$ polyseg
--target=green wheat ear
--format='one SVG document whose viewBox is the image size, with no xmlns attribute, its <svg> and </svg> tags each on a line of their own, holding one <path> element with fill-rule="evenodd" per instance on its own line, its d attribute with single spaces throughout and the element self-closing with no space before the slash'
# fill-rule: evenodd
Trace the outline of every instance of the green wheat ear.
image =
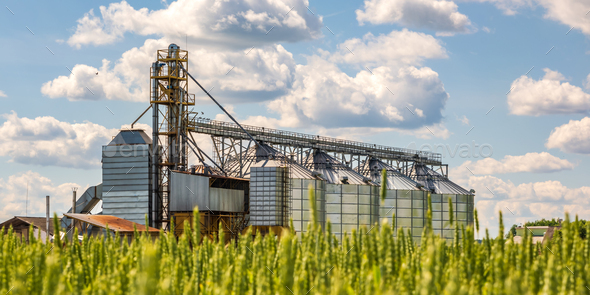
<svg viewBox="0 0 590 295">
<path fill-rule="evenodd" d="M 419 245 L 413 240 L 419 238 L 416 231 L 418 227 L 402 207 L 391 214 L 391 230 L 388 225 L 377 226 L 369 233 L 366 228 L 343 228 L 341 223 L 328 223 L 324 232 L 309 222 L 309 229 L 296 236 L 286 232 L 282 237 L 258 232 L 254 239 L 251 228 L 242 236 L 226 245 L 223 238 L 226 229 L 208 216 L 199 221 L 199 210 L 195 208 L 191 225 L 185 220 L 184 234 L 177 238 L 171 231 L 153 239 L 139 233 L 134 241 L 122 240 L 119 234 L 88 238 L 85 233 L 82 242 L 66 242 L 57 236 L 54 243 L 45 244 L 43 240 L 31 238 L 29 243 L 23 242 L 23 227 L 0 226 L 0 294 L 255 294 L 406 294 L 585 294 L 588 290 L 585 270 L 590 269 L 590 238 L 584 238 L 590 231 L 590 223 L 577 219 L 571 223 L 568 214 L 550 244 L 535 244 L 528 229 L 520 244 L 514 239 L 507 242 L 503 233 L 503 214 L 499 214 L 500 235 L 492 240 L 487 229 L 481 243 L 475 241 L 474 230 L 479 227 L 478 214 L 474 208 L 475 227 L 465 225 L 453 214 L 453 236 L 428 232 L 430 225 L 425 222 Z M 433 223 L 432 231 L 449 228 L 442 219 L 432 220 L 428 214 L 423 220 Z M 312 193 L 309 214 L 324 214 L 316 198 Z M 340 234 L 348 229 L 352 234 L 343 236 L 340 243 L 332 232 Z M 393 237 L 396 221 L 400 227 Z M 204 234 L 200 243 L 200 225 Z M 57 234 L 60 225 L 54 223 Z"/>
<path fill-rule="evenodd" d="M 451 226 L 454 222 L 453 205 L 451 197 L 448 198 L 449 212 L 449 219 Z"/>
<path fill-rule="evenodd" d="M 310 208 L 312 220 L 312 224 L 314 228 L 317 227 L 317 220 L 318 222 L 317 215 L 317 209 L 316 196 L 314 187 L 310 184 L 308 188 L 309 190 L 309 196 Z"/>
<path fill-rule="evenodd" d="M 427 223 L 425 227 L 429 234 L 430 233 L 431 233 L 433 229 L 432 226 L 432 207 L 431 196 L 430 192 L 428 192 L 427 197 L 427 207 L 428 205 L 426 220 Z"/>
<path fill-rule="evenodd" d="M 479 234 L 479 226 L 478 213 L 477 209 L 474 209 L 474 216 L 475 222 L 476 230 Z"/>
<path fill-rule="evenodd" d="M 384 167 L 384 169 L 382 169 L 381 178 L 381 185 L 380 192 L 381 198 L 382 204 L 386 197 L 387 183 L 387 171 Z"/>
</svg>

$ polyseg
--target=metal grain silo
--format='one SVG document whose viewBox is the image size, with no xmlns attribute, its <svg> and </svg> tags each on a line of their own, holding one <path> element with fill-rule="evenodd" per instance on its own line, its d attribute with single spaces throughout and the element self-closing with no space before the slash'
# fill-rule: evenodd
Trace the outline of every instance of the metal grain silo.
<svg viewBox="0 0 590 295">
<path fill-rule="evenodd" d="M 307 231 L 307 226 L 312 220 L 309 193 L 310 188 L 314 188 L 316 195 L 317 221 L 321 227 L 325 229 L 325 180 L 298 164 L 290 160 L 286 156 L 266 144 L 262 143 L 249 149 L 242 158 L 250 164 L 244 173 L 244 178 L 250 178 L 250 226 L 280 226 L 285 227 L 289 225 L 289 218 L 293 219 L 294 230 L 299 233 Z"/>
<path fill-rule="evenodd" d="M 318 224 L 325 230 L 326 214 L 326 181 L 309 170 L 297 164 L 295 164 L 290 166 L 290 177 L 292 190 L 291 209 L 291 214 L 293 221 L 294 230 L 297 232 L 307 232 L 308 224 L 312 222 L 310 195 L 310 189 L 315 190 L 316 206 L 317 213 L 316 215 Z"/>
<path fill-rule="evenodd" d="M 369 231 L 378 220 L 379 214 L 378 210 L 379 206 L 378 186 L 368 178 L 361 175 L 322 151 L 314 149 L 313 153 L 309 153 L 305 161 L 305 167 L 314 172 L 319 173 L 322 178 L 326 179 L 326 219 L 330 221 L 332 225 L 332 231 L 340 240 L 345 232 L 349 234 L 354 230 L 358 231 L 364 225 Z"/>
<path fill-rule="evenodd" d="M 398 170 L 376 158 L 372 158 L 364 162 L 363 166 L 359 169 L 373 181 L 381 185 L 381 175 L 384 168 L 387 172 L 387 186 L 385 199 L 380 203 L 379 212 L 380 219 L 385 218 L 391 225 L 391 218 L 395 213 L 395 226 L 394 235 L 397 235 L 398 228 L 403 228 L 405 233 L 409 229 L 414 240 L 419 241 L 426 221 L 427 209 L 428 211 L 427 196 L 428 192 L 421 189 L 419 184 L 401 173 Z"/>
<path fill-rule="evenodd" d="M 152 141 L 146 133 L 142 130 L 128 130 L 120 131 L 109 144 L 102 147 L 102 206 L 104 215 L 111 215 L 141 224 L 145 224 L 145 217 L 150 211 L 150 155 L 149 156 Z"/>
<path fill-rule="evenodd" d="M 410 171 L 410 177 L 424 187 L 424 189 L 431 192 L 432 207 L 433 225 L 434 232 L 447 239 L 454 239 L 454 227 L 450 224 L 449 205 L 449 198 L 453 204 L 453 209 L 454 219 L 458 222 L 459 226 L 465 226 L 472 225 L 474 221 L 473 210 L 474 212 L 474 193 L 465 189 L 451 181 L 446 177 L 442 175 L 425 165 L 420 163 L 415 163 Z"/>
</svg>

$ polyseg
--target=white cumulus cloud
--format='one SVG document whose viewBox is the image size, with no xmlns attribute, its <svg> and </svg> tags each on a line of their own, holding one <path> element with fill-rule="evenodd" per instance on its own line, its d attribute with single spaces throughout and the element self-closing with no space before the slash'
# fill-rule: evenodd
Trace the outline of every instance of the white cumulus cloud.
<svg viewBox="0 0 590 295">
<path fill-rule="evenodd" d="M 587 20 L 586 12 L 587 12 L 589 8 L 587 0 L 509 0 L 460 0 L 464 2 L 486 2 L 494 5 L 508 15 L 514 15 L 526 8 L 529 9 L 534 9 L 538 7 L 541 7 L 545 9 L 544 18 L 556 21 L 576 30 L 580 31 L 586 35 L 590 35 L 590 24 Z"/>
<path fill-rule="evenodd" d="M 590 35 L 590 25 L 586 14 L 589 8 L 589 3 L 585 0 L 562 0 L 558 1 L 548 0 L 537 0 L 535 1 L 546 9 L 545 18 L 556 21 L 580 31 L 587 35 Z"/>
<path fill-rule="evenodd" d="M 392 66 L 407 65 L 419 65 L 426 59 L 440 59 L 448 57 L 447 53 L 441 42 L 432 36 L 423 33 L 413 32 L 406 29 L 399 31 L 393 31 L 387 35 L 383 35 L 375 36 L 370 33 L 365 34 L 362 39 L 356 38 L 349 39 L 338 45 L 338 49 L 330 58 L 331 61 L 338 63 L 356 64 L 364 66 L 369 65 L 388 65 Z"/>
<path fill-rule="evenodd" d="M 460 171 L 454 169 L 450 174 L 450 178 L 461 186 L 475 190 L 475 203 L 479 216 L 480 228 L 488 228 L 492 237 L 499 235 L 498 217 L 499 211 L 503 212 L 505 235 L 512 224 L 518 224 L 541 219 L 564 218 L 566 212 L 573 216 L 578 215 L 584 219 L 590 219 L 590 210 L 588 206 L 590 202 L 590 187 L 584 186 L 577 188 L 568 188 L 559 181 L 551 180 L 547 181 L 516 184 L 509 180 L 506 181 L 490 175 L 475 176 L 468 172 L 469 176 L 465 178 L 455 177 Z M 459 167 L 465 170 L 463 166 Z"/>
<path fill-rule="evenodd" d="M 286 93 L 291 86 L 295 64 L 292 54 L 279 45 L 270 45 L 259 48 L 251 48 L 244 50 L 225 50 L 206 49 L 195 44 L 191 43 L 191 48 L 198 48 L 189 52 L 189 72 L 208 90 L 213 88 L 212 93 L 215 97 L 244 102 L 251 101 L 261 101 L 274 98 Z M 70 100 L 122 100 L 142 102 L 149 102 L 149 83 L 146 83 L 150 74 L 149 69 L 155 58 L 157 50 L 167 48 L 170 43 L 166 38 L 156 40 L 152 39 L 146 40 L 143 46 L 133 48 L 125 52 L 112 66 L 110 61 L 104 60 L 100 69 L 87 65 L 77 65 L 72 68 L 72 73 L 68 76 L 61 76 L 45 83 L 42 87 L 42 93 L 52 98 L 65 97 Z M 189 92 L 198 94 L 197 99 L 207 99 L 195 83 L 190 82 Z"/>
<path fill-rule="evenodd" d="M 6 120 L 0 127 L 0 131 L 3 135 L 3 139 L 0 143 L 0 156 L 10 157 L 10 161 L 19 163 L 46 166 L 56 166 L 87 169 L 100 167 L 101 151 L 101 146 L 109 143 L 114 135 L 118 134 L 118 129 L 108 129 L 103 126 L 89 122 L 71 124 L 67 122 L 63 122 L 49 116 L 37 117 L 33 119 L 20 117 L 13 111 L 9 114 L 0 115 Z"/>
<path fill-rule="evenodd" d="M 25 216 L 25 212 L 29 216 L 45 216 L 46 208 L 46 203 L 45 196 L 50 195 L 50 209 L 51 213 L 55 212 L 59 216 L 66 212 L 71 206 L 72 187 L 78 187 L 82 193 L 86 188 L 74 183 L 55 184 L 48 178 L 32 171 L 27 171 L 12 175 L 7 178 L 0 178 L 0 210 L 0 223 L 15 216 Z M 28 185 L 28 202 L 26 202 L 27 187 Z"/>
<path fill-rule="evenodd" d="M 534 0 L 460 0 L 460 2 L 473 2 L 490 3 L 494 5 L 499 9 L 503 11 L 507 15 L 513 15 L 517 13 L 519 9 L 527 7 L 533 7 Z"/>
<path fill-rule="evenodd" d="M 487 175 L 488 176 L 474 176 L 470 177 L 468 187 L 475 189 L 477 195 L 481 198 L 498 200 L 501 199 L 511 199 L 521 201 L 570 201 L 578 198 L 581 195 L 590 194 L 590 187 L 583 187 L 575 189 L 570 189 L 566 187 L 558 181 L 551 181 L 528 183 L 524 183 L 516 185 L 509 181 L 505 181 L 495 177 Z M 588 200 L 579 200 L 582 204 L 586 204 L 590 203 Z"/>
<path fill-rule="evenodd" d="M 545 145 L 548 149 L 557 148 L 564 152 L 571 153 L 586 154 L 590 154 L 590 117 L 585 117 L 580 120 L 571 120 L 566 124 L 556 127 L 551 133 Z"/>
<path fill-rule="evenodd" d="M 242 51 L 208 51 L 203 49 L 192 52 L 193 60 L 198 61 L 198 66 L 191 67 L 191 74 L 208 90 L 214 86 L 212 93 L 215 97 L 225 98 L 223 101 L 240 103 L 262 101 L 273 99 L 289 92 L 293 82 L 296 64 L 291 53 L 280 45 L 270 45 L 262 48 L 247 49 Z M 202 92 L 192 81 L 190 91 L 196 93 Z M 196 95 L 208 101 L 203 95 Z"/>
<path fill-rule="evenodd" d="M 57 98 L 64 97 L 72 101 L 83 100 L 100 100 L 104 99 L 108 100 L 149 101 L 149 92 L 135 84 L 131 79 L 124 80 L 132 75 L 123 75 L 116 67 L 113 69 L 110 65 L 110 61 L 106 60 L 102 60 L 102 66 L 98 68 L 82 64 L 75 65 L 72 69 L 72 73 L 68 76 L 61 76 L 43 84 L 41 92 L 51 98 Z"/>
<path fill-rule="evenodd" d="M 7 96 L 4 92 L 0 90 L 0 97 L 7 97 Z"/>
<path fill-rule="evenodd" d="M 413 129 L 439 122 L 442 117 L 441 112 L 449 96 L 435 71 L 427 67 L 418 68 L 413 66 L 408 66 L 397 69 L 385 66 L 372 69 L 371 72 L 364 70 L 352 77 L 343 72 L 334 64 L 317 56 L 310 56 L 307 65 L 298 65 L 296 69 L 293 90 L 288 94 L 269 103 L 269 109 L 281 115 L 282 126 L 295 127 L 306 127 L 319 126 L 327 128 L 356 127 L 375 127 Z"/>
<path fill-rule="evenodd" d="M 457 117 L 457 120 L 461 122 L 464 125 L 468 125 L 469 127 L 470 123 L 470 120 L 464 115 L 461 117 Z"/>
<path fill-rule="evenodd" d="M 118 3 L 111 3 L 108 7 L 100 6 L 100 16 L 91 10 L 78 20 L 76 31 L 67 41 L 69 45 L 79 48 L 83 45 L 99 45 L 110 44 L 122 39 L 127 32 L 145 36 L 152 35 L 184 40 L 185 35 L 197 43 L 221 47 L 244 48 L 283 41 L 293 42 L 321 37 L 322 17 L 307 12 L 308 0 L 270 0 L 226 1 L 205 0 L 201 1 L 178 0 L 159 10 L 150 10 L 146 8 L 135 9 L 125 1 Z"/>
<path fill-rule="evenodd" d="M 459 172 L 454 174 L 470 174 L 472 173 L 477 175 L 496 174 L 514 173 L 523 172 L 544 173 L 555 172 L 565 170 L 572 170 L 575 166 L 574 164 L 565 159 L 561 159 L 546 152 L 542 152 L 540 153 L 529 153 L 517 156 L 508 155 L 503 158 L 504 159 L 498 160 L 491 158 L 487 158 L 473 162 L 471 161 L 467 161 L 452 170 L 454 172 Z"/>
<path fill-rule="evenodd" d="M 577 214 L 583 219 L 590 219 L 590 211 L 588 207 L 590 203 L 590 187 L 568 188 L 558 181 L 551 181 L 527 183 L 516 185 L 510 181 L 505 181 L 492 176 L 470 176 L 467 187 L 475 189 L 476 193 L 476 207 L 479 213 L 480 227 L 488 227 L 492 235 L 497 235 L 498 229 L 498 212 L 503 211 L 505 231 L 512 225 L 541 219 L 564 218 L 566 211 L 573 216 Z"/>
<path fill-rule="evenodd" d="M 427 67 L 420 67 L 424 60 L 447 57 L 446 51 L 438 40 L 426 34 L 404 30 L 394 31 L 389 34 L 376 36 L 368 34 L 361 39 L 350 39 L 338 45 L 338 49 L 335 53 L 319 50 L 317 55 L 307 56 L 307 63 L 296 65 L 292 75 L 293 79 L 289 93 L 267 103 L 267 108 L 281 118 L 273 118 L 262 116 L 256 116 L 245 119 L 255 125 L 300 128 L 331 134 L 338 134 L 346 130 L 349 134 L 358 133 L 408 132 L 419 138 L 447 138 L 451 134 L 441 122 L 443 109 L 449 96 L 436 72 Z M 338 65 L 353 65 L 358 71 L 354 77 L 344 72 Z M 401 48 L 395 44 L 406 44 Z"/>
<path fill-rule="evenodd" d="M 584 88 L 588 90 L 589 88 L 590 90 L 590 74 L 588 74 L 584 82 Z"/>
<path fill-rule="evenodd" d="M 546 74 L 541 80 L 536 80 L 524 75 L 514 81 L 511 86 L 511 91 L 507 97 L 508 106 L 512 114 L 536 116 L 551 114 L 560 114 L 587 113 L 590 109 L 590 94 L 586 93 L 582 89 L 567 82 L 563 82 L 566 78 L 560 73 L 546 68 L 544 70 Z"/>
<path fill-rule="evenodd" d="M 466 188 L 476 190 L 476 207 L 478 211 L 481 228 L 489 227 L 491 236 L 496 236 L 498 232 L 498 212 L 503 211 L 505 231 L 513 224 L 523 223 L 540 219 L 563 218 L 566 211 L 573 215 L 578 214 L 585 219 L 590 218 L 590 209 L 586 209 L 590 203 L 590 187 L 568 188 L 559 181 L 553 180 L 516 184 L 509 180 L 504 180 L 489 174 L 500 174 L 521 172 L 536 173 L 549 173 L 573 169 L 576 165 L 566 160 L 555 157 L 545 152 L 540 153 L 528 153 L 524 155 L 514 156 L 509 155 L 500 160 L 488 158 L 477 161 L 467 161 L 450 171 L 449 176 L 451 180 Z"/>
<path fill-rule="evenodd" d="M 373 24 L 396 23 L 406 26 L 421 29 L 428 29 L 436 31 L 438 35 L 448 36 L 458 33 L 469 33 L 475 31 L 469 19 L 466 15 L 459 13 L 457 5 L 453 1 L 435 0 L 365 0 L 363 9 L 356 10 L 357 20 L 361 25 L 365 22 L 369 22 Z"/>
</svg>

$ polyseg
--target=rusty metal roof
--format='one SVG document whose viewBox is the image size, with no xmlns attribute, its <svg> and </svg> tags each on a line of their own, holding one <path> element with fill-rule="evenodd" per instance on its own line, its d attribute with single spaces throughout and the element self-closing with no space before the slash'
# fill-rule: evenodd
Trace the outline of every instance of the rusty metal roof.
<svg viewBox="0 0 590 295">
<path fill-rule="evenodd" d="M 0 224 L 0 229 L 4 227 L 6 231 L 10 225 L 14 228 L 24 225 L 27 226 L 31 224 L 36 227 L 46 232 L 46 217 L 30 217 L 16 216 Z M 50 218 L 49 227 L 49 234 L 52 235 L 54 230 L 53 218 Z"/>
<path fill-rule="evenodd" d="M 77 214 L 65 213 L 64 216 L 99 227 L 100 228 L 106 228 L 108 223 L 108 229 L 122 233 L 130 233 L 134 232 L 134 224 L 137 229 L 138 233 L 146 230 L 144 225 L 127 220 L 115 216 L 107 215 L 97 215 Z M 159 233 L 159 230 L 155 228 L 149 227 L 149 233 Z"/>
</svg>

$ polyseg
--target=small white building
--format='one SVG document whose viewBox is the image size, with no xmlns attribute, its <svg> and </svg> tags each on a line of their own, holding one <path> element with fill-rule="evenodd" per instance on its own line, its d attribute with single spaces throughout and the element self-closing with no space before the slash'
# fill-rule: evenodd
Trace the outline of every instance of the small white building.
<svg viewBox="0 0 590 295">
<path fill-rule="evenodd" d="M 528 236 L 532 235 L 533 244 L 541 243 L 542 245 L 553 238 L 554 235 L 557 230 L 561 229 L 561 226 L 531 226 L 523 227 L 521 226 L 516 228 L 516 234 L 513 238 L 514 243 L 521 243 L 526 231 Z"/>
</svg>

